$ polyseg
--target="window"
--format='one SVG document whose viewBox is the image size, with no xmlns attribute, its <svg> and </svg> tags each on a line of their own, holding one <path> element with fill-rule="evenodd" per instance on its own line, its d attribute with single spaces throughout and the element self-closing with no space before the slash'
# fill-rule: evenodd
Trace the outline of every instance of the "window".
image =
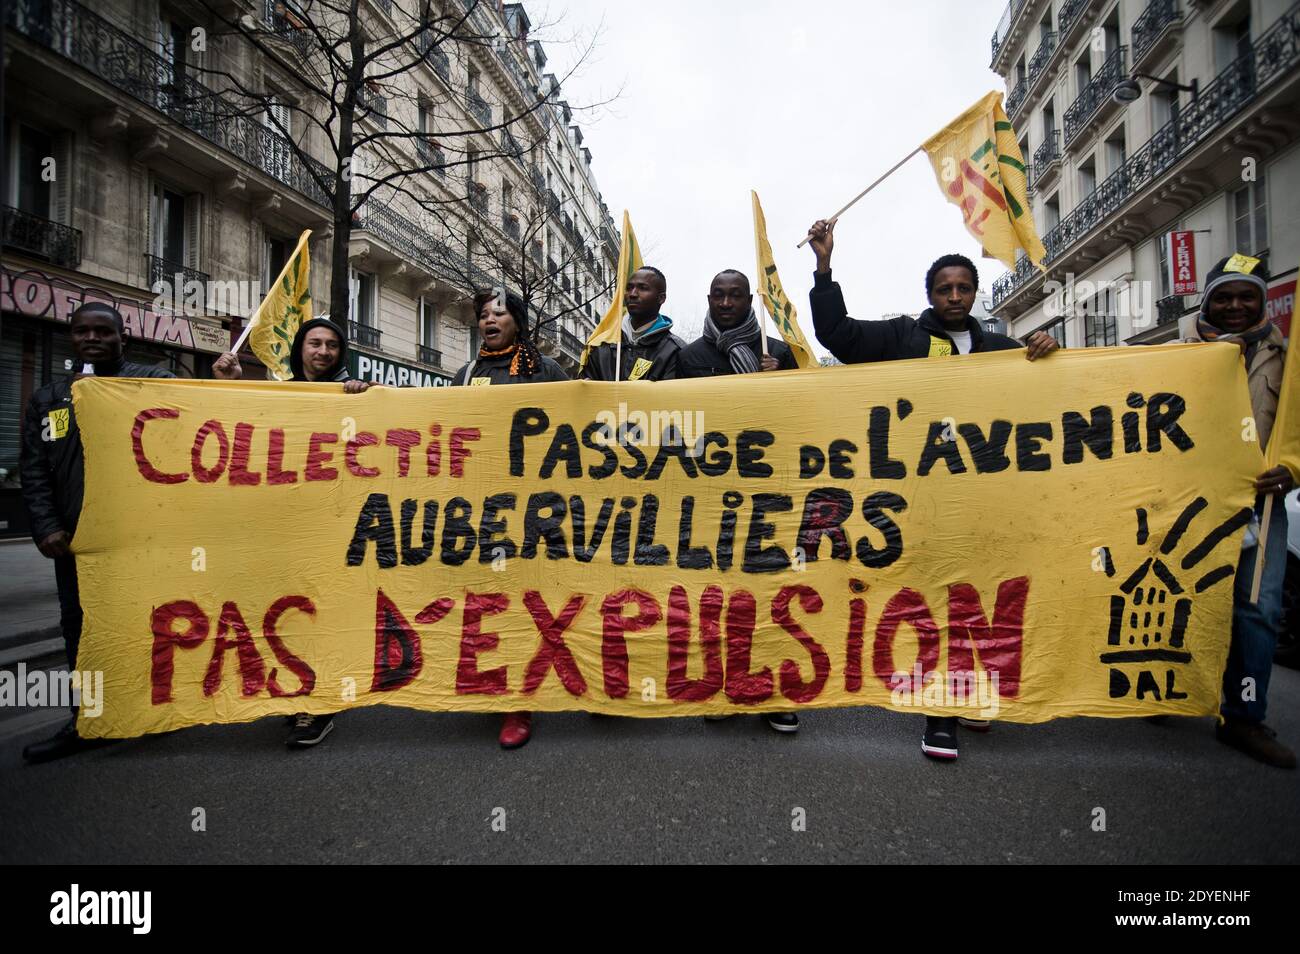
<svg viewBox="0 0 1300 954">
<path fill-rule="evenodd" d="M 1250 9 L 1248 3 L 1241 3 L 1235 10 L 1224 17 L 1213 30 L 1216 71 L 1221 71 L 1239 58 L 1248 55 L 1251 51 L 1250 35 L 1251 31 Z"/>
<path fill-rule="evenodd" d="M 1044 229 L 1050 230 L 1058 225 L 1060 220 L 1059 201 L 1059 194 L 1054 194 L 1044 202 Z"/>
<path fill-rule="evenodd" d="M 1268 250 L 1266 195 L 1264 171 L 1259 167 L 1256 180 L 1233 192 L 1233 206 L 1235 251 L 1251 255 Z"/>
<path fill-rule="evenodd" d="M 1155 244 L 1157 249 L 1158 269 L 1160 288 L 1160 298 L 1170 297 L 1172 289 L 1169 272 L 1169 250 L 1167 233 L 1162 233 L 1156 237 Z"/>
<path fill-rule="evenodd" d="M 480 91 L 479 88 L 479 71 L 473 66 L 467 67 L 467 84 L 468 90 L 471 96 L 478 96 Z"/>
<path fill-rule="evenodd" d="M 438 330 L 438 320 L 436 304 L 429 299 L 422 296 L 418 301 L 419 328 L 420 344 L 429 349 L 437 350 L 439 341 Z"/>
<path fill-rule="evenodd" d="M 514 210 L 513 185 L 508 181 L 503 181 L 502 192 L 502 214 L 508 216 Z"/>
<path fill-rule="evenodd" d="M 1065 317 L 1061 317 L 1040 329 L 1053 337 L 1059 344 L 1062 348 L 1066 346 L 1066 321 Z"/>
<path fill-rule="evenodd" d="M 291 246 L 288 241 L 268 236 L 264 241 L 263 248 L 262 295 L 268 294 L 286 264 Z"/>
<path fill-rule="evenodd" d="M 1085 49 L 1083 53 L 1075 63 L 1074 69 L 1076 84 L 1076 94 L 1081 93 L 1090 81 L 1092 76 L 1091 61 L 1091 54 L 1089 49 Z"/>
<path fill-rule="evenodd" d="M 1096 191 L 1096 161 L 1094 156 L 1090 156 L 1085 162 L 1081 163 L 1078 169 L 1079 195 L 1081 199 L 1086 199 Z"/>
<path fill-rule="evenodd" d="M 183 194 L 164 185 L 155 183 L 152 206 L 151 253 L 170 265 L 177 266 L 198 267 L 199 208 L 199 196 Z"/>
<path fill-rule="evenodd" d="M 1082 314 L 1085 333 L 1085 347 L 1113 346 L 1117 345 L 1116 290 L 1108 286 L 1083 305 Z"/>
<path fill-rule="evenodd" d="M 52 219 L 53 189 L 49 180 L 51 166 L 46 160 L 54 155 L 54 142 L 53 137 L 33 127 L 23 124 L 16 124 L 17 134 L 11 147 L 10 180 L 8 184 L 8 203 L 22 211 L 43 218 Z M 55 178 L 57 182 L 58 166 L 54 166 Z"/>
<path fill-rule="evenodd" d="M 1107 139 L 1104 144 L 1106 163 L 1106 175 L 1113 174 L 1124 166 L 1127 157 L 1126 150 L 1126 140 L 1124 128 L 1122 124 Z"/>
<path fill-rule="evenodd" d="M 268 138 L 266 156 L 266 171 L 277 179 L 284 181 L 288 180 L 293 151 L 289 143 L 292 134 L 291 111 L 287 102 L 273 94 L 268 97 L 267 107 L 263 115 L 264 124 L 274 134 Z"/>
<path fill-rule="evenodd" d="M 349 286 L 350 290 L 349 311 L 349 320 L 367 328 L 375 328 L 375 300 L 376 283 L 374 275 L 350 269 Z"/>
</svg>

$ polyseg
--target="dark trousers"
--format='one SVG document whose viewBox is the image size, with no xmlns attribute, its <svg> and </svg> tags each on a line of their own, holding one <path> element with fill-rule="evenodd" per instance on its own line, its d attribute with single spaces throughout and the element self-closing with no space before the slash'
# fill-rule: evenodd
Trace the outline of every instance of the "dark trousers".
<svg viewBox="0 0 1300 954">
<path fill-rule="evenodd" d="M 70 555 L 56 558 L 54 562 L 60 609 L 60 624 L 66 648 L 69 670 L 75 670 L 83 620 L 82 610 L 79 601 L 79 590 L 75 557 Z"/>
</svg>

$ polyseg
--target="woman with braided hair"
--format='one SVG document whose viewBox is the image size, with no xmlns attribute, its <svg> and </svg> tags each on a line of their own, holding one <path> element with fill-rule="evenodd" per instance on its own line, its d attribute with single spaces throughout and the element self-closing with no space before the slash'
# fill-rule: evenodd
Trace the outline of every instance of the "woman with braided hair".
<svg viewBox="0 0 1300 954">
<path fill-rule="evenodd" d="M 477 357 L 457 371 L 452 380 L 452 386 L 549 382 L 569 380 L 569 376 L 554 360 L 541 354 L 530 337 L 526 303 L 515 294 L 490 290 L 477 293 L 474 298 L 474 307 L 482 342 Z"/>
<path fill-rule="evenodd" d="M 569 380 L 568 375 L 555 361 L 539 352 L 529 335 L 526 303 L 515 294 L 485 291 L 475 294 L 474 307 L 482 342 L 477 358 L 464 366 L 453 377 L 452 386 L 531 383 Z M 500 745 L 507 749 L 519 748 L 529 741 L 531 733 L 531 711 L 505 712 L 499 736 Z"/>
</svg>

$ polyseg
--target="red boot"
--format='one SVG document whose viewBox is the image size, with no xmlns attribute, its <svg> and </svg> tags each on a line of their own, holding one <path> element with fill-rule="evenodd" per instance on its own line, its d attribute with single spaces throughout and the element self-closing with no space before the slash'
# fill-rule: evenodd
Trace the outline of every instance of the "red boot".
<svg viewBox="0 0 1300 954">
<path fill-rule="evenodd" d="M 524 711 L 505 714 L 499 736 L 499 743 L 503 749 L 513 749 L 521 747 L 529 741 L 531 733 L 531 712 Z"/>
</svg>

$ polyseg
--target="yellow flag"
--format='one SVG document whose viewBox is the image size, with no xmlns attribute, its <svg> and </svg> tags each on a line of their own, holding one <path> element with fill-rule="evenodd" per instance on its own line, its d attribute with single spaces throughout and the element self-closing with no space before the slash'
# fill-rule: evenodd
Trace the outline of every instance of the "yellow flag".
<svg viewBox="0 0 1300 954">
<path fill-rule="evenodd" d="M 1287 350 L 1276 416 L 1265 452 L 1268 469 L 1284 464 L 1296 479 L 1300 481 L 1300 406 L 1300 384 L 1295 380 L 1300 374 L 1300 367 L 1297 363 L 1295 342 L 1293 340 Z M 1292 337 L 1296 334 L 1297 323 L 1300 319 L 1300 309 L 1296 305 L 1296 301 L 1300 301 L 1300 296 L 1294 296 L 1290 328 Z"/>
<path fill-rule="evenodd" d="M 816 365 L 812 350 L 797 322 L 797 313 L 783 290 L 767 234 L 765 218 L 757 192 L 751 189 L 758 273 L 758 289 L 769 314 L 785 342 L 790 347 L 798 367 L 803 368 Z"/>
<path fill-rule="evenodd" d="M 1024 249 L 1031 262 L 1040 268 L 1046 253 L 1033 222 L 1027 192 L 1025 164 L 1012 127 L 1002 107 L 1002 94 L 992 91 L 923 144 L 947 200 L 960 207 L 967 230 L 979 242 L 987 256 L 998 259 L 1009 268 L 1016 268 L 1016 249 Z"/>
<path fill-rule="evenodd" d="M 291 379 L 290 354 L 293 340 L 305 316 L 311 313 L 311 298 L 309 288 L 310 260 L 308 242 L 312 230 L 304 230 L 300 236 L 296 248 L 272 287 L 250 320 L 249 346 L 274 379 L 280 381 Z"/>
<path fill-rule="evenodd" d="M 610 307 L 588 340 L 579 367 L 584 367 L 593 348 L 603 343 L 615 343 L 619 340 L 625 307 L 624 298 L 625 287 L 632 274 L 644 266 L 642 256 L 626 210 L 624 211 L 618 268 L 615 278 L 614 296 Z"/>
</svg>

